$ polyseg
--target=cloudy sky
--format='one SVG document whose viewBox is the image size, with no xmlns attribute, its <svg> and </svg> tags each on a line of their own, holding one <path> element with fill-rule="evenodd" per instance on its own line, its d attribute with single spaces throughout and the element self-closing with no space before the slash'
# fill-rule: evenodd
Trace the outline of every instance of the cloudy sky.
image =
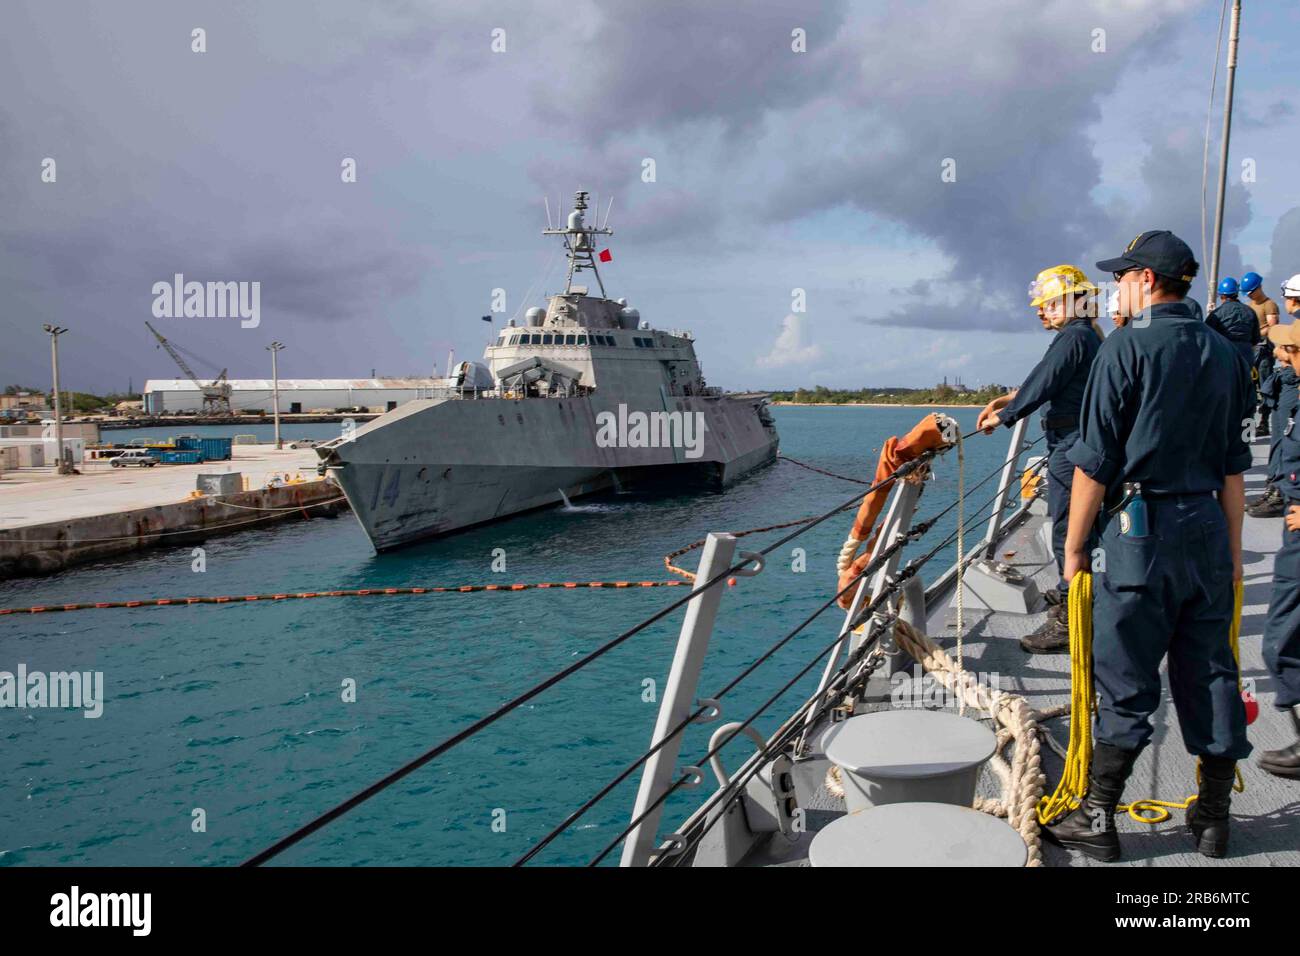
<svg viewBox="0 0 1300 956">
<path fill-rule="evenodd" d="M 1018 381 L 1048 343 L 1027 308 L 1026 287 L 1038 269 L 1065 261 L 1091 266 L 1147 228 L 1173 228 L 1200 252 L 1203 135 L 1221 0 L 970 0 L 529 2 L 187 2 L 6 0 L 0 25 L 0 384 L 49 385 L 47 321 L 70 328 L 60 345 L 66 388 L 102 392 L 178 374 L 143 326 L 146 319 L 204 361 L 195 371 L 264 378 L 270 340 L 282 340 L 281 375 L 298 377 L 430 374 L 454 347 L 461 359 L 481 356 L 494 289 L 506 290 L 506 320 L 560 287 L 562 262 L 544 228 L 543 195 L 567 205 L 578 187 L 613 201 L 606 286 L 659 328 L 693 328 L 709 382 L 728 387 L 923 385 L 958 375 L 968 384 Z M 1246 2 L 1222 272 L 1261 271 L 1270 293 L 1300 266 L 1300 131 L 1294 108 L 1300 62 L 1287 45 L 1300 31 L 1295 4 Z M 261 282 L 261 325 L 248 329 L 232 318 L 152 318 L 153 285 L 179 272 L 188 280 Z M 343 182 L 344 160 L 356 160 L 356 182 Z"/>
</svg>

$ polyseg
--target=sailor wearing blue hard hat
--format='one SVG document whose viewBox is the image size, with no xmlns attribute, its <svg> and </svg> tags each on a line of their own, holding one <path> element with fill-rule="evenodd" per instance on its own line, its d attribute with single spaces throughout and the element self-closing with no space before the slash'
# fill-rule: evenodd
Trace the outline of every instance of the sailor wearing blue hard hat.
<svg viewBox="0 0 1300 956">
<path fill-rule="evenodd" d="M 1257 318 L 1252 310 L 1238 300 L 1239 286 L 1236 278 L 1226 277 L 1217 285 L 1218 303 L 1207 318 L 1206 323 L 1232 342 L 1249 366 L 1253 367 L 1255 360 L 1255 347 L 1262 339 Z"/>
<path fill-rule="evenodd" d="M 1229 640 L 1234 607 L 1234 581 L 1241 578 L 1241 530 L 1245 472 L 1253 463 L 1247 437 L 1254 394 L 1248 364 L 1224 338 L 1196 320 L 1184 300 L 1199 269 L 1189 246 L 1171 232 L 1142 232 L 1119 257 L 1096 263 L 1118 281 L 1120 312 L 1133 318 L 1125 329 L 1108 337 L 1093 363 L 1082 406 L 1079 438 L 1068 454 L 1075 466 L 1065 565 L 1067 579 L 1092 567 L 1088 541 L 1098 525 L 1104 563 L 1095 567 L 1092 584 L 1094 681 L 1099 700 L 1094 750 L 1087 793 L 1077 809 L 1042 831 L 1051 841 L 1109 862 L 1121 854 L 1113 816 L 1135 761 L 1152 736 L 1151 716 L 1162 703 L 1161 662 L 1168 656 L 1170 687 L 1186 749 L 1201 760 L 1200 792 L 1187 820 L 1201 853 L 1214 856 L 1226 851 L 1229 801 L 1237 762 L 1251 753 L 1236 661 Z"/>
<path fill-rule="evenodd" d="M 1240 293 L 1245 299 L 1245 304 L 1254 312 L 1259 324 L 1261 339 L 1255 350 L 1255 362 L 1256 378 L 1260 391 L 1260 421 L 1257 435 L 1269 436 L 1271 432 L 1271 418 L 1276 405 L 1264 391 L 1264 384 L 1273 370 L 1273 346 L 1268 337 L 1268 329 L 1280 321 L 1278 305 L 1264 293 L 1262 276 L 1256 272 L 1250 271 L 1241 276 Z M 1294 372 L 1290 370 L 1289 375 L 1294 378 Z"/>
</svg>

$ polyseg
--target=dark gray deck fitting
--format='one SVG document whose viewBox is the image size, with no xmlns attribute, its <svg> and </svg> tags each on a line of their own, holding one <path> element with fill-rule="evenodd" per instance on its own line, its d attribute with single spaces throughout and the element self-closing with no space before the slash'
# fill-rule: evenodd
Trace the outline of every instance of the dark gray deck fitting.
<svg viewBox="0 0 1300 956">
<path fill-rule="evenodd" d="M 830 727 L 820 742 L 827 757 L 840 768 L 848 812 L 902 802 L 933 802 L 968 807 L 973 803 L 979 770 L 993 754 L 997 742 L 991 729 L 957 714 L 920 710 L 895 710 L 859 715 Z"/>
<path fill-rule="evenodd" d="M 876 807 L 842 816 L 820 831 L 811 842 L 808 861 L 815 867 L 890 866 L 915 867 L 1023 867 L 1027 857 L 1027 848 L 1019 834 L 1003 820 L 969 808 L 944 803 L 914 802 Z"/>
</svg>

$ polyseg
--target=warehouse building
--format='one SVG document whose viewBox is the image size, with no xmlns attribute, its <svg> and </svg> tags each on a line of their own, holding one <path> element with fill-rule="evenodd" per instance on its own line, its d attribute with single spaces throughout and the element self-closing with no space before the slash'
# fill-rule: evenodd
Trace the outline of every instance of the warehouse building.
<svg viewBox="0 0 1300 956">
<path fill-rule="evenodd" d="M 279 411 L 285 414 L 321 412 L 358 409 L 377 412 L 387 411 L 413 399 L 430 397 L 440 380 L 432 378 L 383 378 L 379 379 L 280 379 L 279 384 Z M 145 414 L 156 415 L 201 411 L 203 402 L 200 388 L 190 380 L 167 379 L 146 381 L 143 396 Z M 232 411 L 236 414 L 273 413 L 273 382 L 269 379 L 230 380 Z"/>
</svg>

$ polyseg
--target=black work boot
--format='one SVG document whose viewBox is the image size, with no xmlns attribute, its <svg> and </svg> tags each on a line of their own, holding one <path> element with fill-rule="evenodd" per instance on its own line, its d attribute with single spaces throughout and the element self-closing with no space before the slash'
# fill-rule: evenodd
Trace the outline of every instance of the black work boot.
<svg viewBox="0 0 1300 956">
<path fill-rule="evenodd" d="M 1020 639 L 1021 648 L 1029 653 L 1069 653 L 1068 604 L 1063 603 L 1055 605 L 1049 609 L 1046 622 L 1034 631 Z"/>
<path fill-rule="evenodd" d="M 1291 745 L 1280 749 L 1264 751 L 1259 757 L 1257 763 L 1260 768 L 1276 776 L 1300 780 L 1300 704 L 1288 709 L 1297 738 Z"/>
<path fill-rule="evenodd" d="M 1279 495 L 1272 483 L 1266 484 L 1264 493 L 1258 496 L 1248 499 L 1246 505 L 1252 507 L 1257 506 L 1266 502 Z"/>
<path fill-rule="evenodd" d="M 1229 758 L 1205 756 L 1201 758 L 1201 777 L 1198 797 L 1186 811 L 1186 822 L 1198 844 L 1198 850 L 1202 855 L 1213 858 L 1220 858 L 1226 855 L 1230 825 L 1229 810 L 1232 790 L 1235 782 L 1236 760 Z"/>
<path fill-rule="evenodd" d="M 1054 587 L 1043 593 L 1043 597 L 1046 603 L 1050 606 L 1059 606 L 1066 603 L 1066 593 L 1058 588 Z"/>
<path fill-rule="evenodd" d="M 1080 851 L 1092 858 L 1105 862 L 1113 862 L 1121 857 L 1121 848 L 1115 825 L 1115 813 L 1126 781 L 1132 770 L 1139 751 L 1128 751 L 1103 743 L 1098 743 L 1093 753 L 1087 793 L 1078 807 L 1057 822 L 1040 828 L 1044 838 L 1059 846 Z"/>
<path fill-rule="evenodd" d="M 1254 504 L 1250 505 L 1246 510 L 1249 515 L 1260 518 L 1281 517 L 1285 511 L 1285 500 L 1279 491 L 1274 487 L 1270 487 L 1269 491 Z"/>
</svg>

